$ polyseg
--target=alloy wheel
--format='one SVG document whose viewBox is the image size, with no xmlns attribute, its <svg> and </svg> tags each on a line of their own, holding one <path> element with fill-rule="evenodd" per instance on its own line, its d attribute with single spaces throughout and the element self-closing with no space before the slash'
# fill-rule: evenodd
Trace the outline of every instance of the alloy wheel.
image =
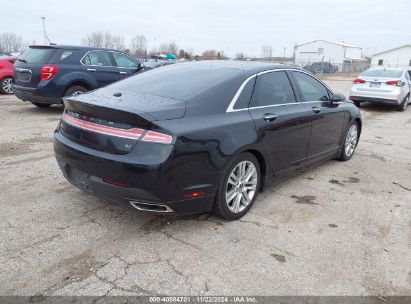
<svg viewBox="0 0 411 304">
<path fill-rule="evenodd" d="M 8 94 L 12 94 L 13 92 L 12 85 L 11 87 L 12 79 L 13 78 L 7 78 L 5 79 L 4 79 L 2 83 L 2 87 L 3 91 L 7 93 Z"/>
<path fill-rule="evenodd" d="M 256 166 L 250 161 L 246 160 L 239 163 L 234 167 L 229 176 L 227 182 L 225 195 L 226 203 L 231 212 L 235 213 L 239 213 L 243 211 L 250 204 L 254 197 L 257 189 L 258 176 Z"/>
<path fill-rule="evenodd" d="M 357 144 L 358 138 L 358 128 L 356 124 L 353 124 L 349 129 L 349 130 L 347 133 L 346 139 L 345 142 L 345 153 L 347 157 L 349 157 L 353 154 Z"/>
</svg>

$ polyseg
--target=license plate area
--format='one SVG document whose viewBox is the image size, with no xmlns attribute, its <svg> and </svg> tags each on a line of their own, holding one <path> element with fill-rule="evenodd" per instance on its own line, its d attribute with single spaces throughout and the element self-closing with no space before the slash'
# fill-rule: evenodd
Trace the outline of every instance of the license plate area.
<svg viewBox="0 0 411 304">
<path fill-rule="evenodd" d="M 370 82 L 370 87 L 373 88 L 379 88 L 380 86 L 380 82 Z"/>
<path fill-rule="evenodd" d="M 69 177 L 72 183 L 76 185 L 78 187 L 84 190 L 89 190 L 90 175 L 84 172 L 72 167 L 68 166 L 66 170 Z"/>
<path fill-rule="evenodd" d="M 24 82 L 31 82 L 31 78 L 32 74 L 31 71 L 27 70 L 22 70 L 24 71 L 17 71 L 16 76 L 17 81 Z"/>
</svg>

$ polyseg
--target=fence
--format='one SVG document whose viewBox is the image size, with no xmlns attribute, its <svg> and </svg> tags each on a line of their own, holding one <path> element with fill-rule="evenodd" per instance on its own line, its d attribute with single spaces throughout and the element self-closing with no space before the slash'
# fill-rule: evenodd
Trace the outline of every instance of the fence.
<svg viewBox="0 0 411 304">
<path fill-rule="evenodd" d="M 331 74 L 347 74 L 347 75 L 360 73 L 370 67 L 370 63 L 366 61 L 346 61 L 342 63 L 337 63 L 330 61 L 295 61 L 294 65 L 307 70 L 315 74 L 320 74 L 324 75 Z"/>
</svg>

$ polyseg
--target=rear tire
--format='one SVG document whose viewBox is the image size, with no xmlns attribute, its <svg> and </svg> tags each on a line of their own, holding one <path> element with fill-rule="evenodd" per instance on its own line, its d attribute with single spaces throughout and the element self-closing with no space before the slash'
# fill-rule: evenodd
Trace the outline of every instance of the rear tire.
<svg viewBox="0 0 411 304">
<path fill-rule="evenodd" d="M 75 95 L 73 96 L 79 95 L 88 91 L 85 87 L 77 85 L 75 85 L 70 87 L 65 91 L 64 96 L 64 97 L 69 96 Z"/>
<path fill-rule="evenodd" d="M 35 102 L 33 102 L 31 103 L 37 107 L 42 108 L 46 108 L 51 106 L 51 104 L 41 103 Z"/>
<path fill-rule="evenodd" d="M 12 77 L 6 77 L 0 80 L 0 93 L 5 94 L 13 94 L 13 91 L 11 87 L 11 83 L 13 79 Z"/>
<path fill-rule="evenodd" d="M 245 215 L 252 206 L 258 194 L 261 178 L 261 172 L 259 162 L 253 154 L 249 153 L 242 153 L 231 160 L 227 167 L 226 172 L 220 183 L 215 200 L 213 213 L 222 218 L 228 220 L 235 220 L 240 218 Z"/>
<path fill-rule="evenodd" d="M 347 161 L 353 157 L 356 147 L 358 143 L 359 133 L 359 126 L 357 122 L 353 121 L 348 128 L 347 132 L 345 136 L 343 145 L 342 149 L 338 158 L 338 160 L 343 161 Z"/>
<path fill-rule="evenodd" d="M 403 112 L 405 111 L 409 103 L 410 99 L 410 95 L 407 95 L 403 101 L 398 107 L 398 111 Z"/>
</svg>

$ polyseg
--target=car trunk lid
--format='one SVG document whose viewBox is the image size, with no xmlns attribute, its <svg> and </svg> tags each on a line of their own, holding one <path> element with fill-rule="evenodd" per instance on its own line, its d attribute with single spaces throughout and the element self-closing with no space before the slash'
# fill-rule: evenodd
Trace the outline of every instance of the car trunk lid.
<svg viewBox="0 0 411 304">
<path fill-rule="evenodd" d="M 354 84 L 359 91 L 380 92 L 391 92 L 396 89 L 396 85 L 390 84 L 388 84 L 393 82 L 391 81 L 400 81 L 400 79 L 399 78 L 373 77 L 360 77 L 354 81 Z"/>
<path fill-rule="evenodd" d="M 178 100 L 146 94 L 127 93 L 115 98 L 112 91 L 108 88 L 90 93 L 64 99 L 65 109 L 60 126 L 60 130 L 64 136 L 79 144 L 110 153 L 119 154 L 128 154 L 140 140 L 148 142 L 167 144 L 172 142 L 172 134 L 167 130 L 161 129 L 155 122 L 160 120 L 177 119 L 183 117 L 185 112 L 185 102 Z"/>
</svg>

